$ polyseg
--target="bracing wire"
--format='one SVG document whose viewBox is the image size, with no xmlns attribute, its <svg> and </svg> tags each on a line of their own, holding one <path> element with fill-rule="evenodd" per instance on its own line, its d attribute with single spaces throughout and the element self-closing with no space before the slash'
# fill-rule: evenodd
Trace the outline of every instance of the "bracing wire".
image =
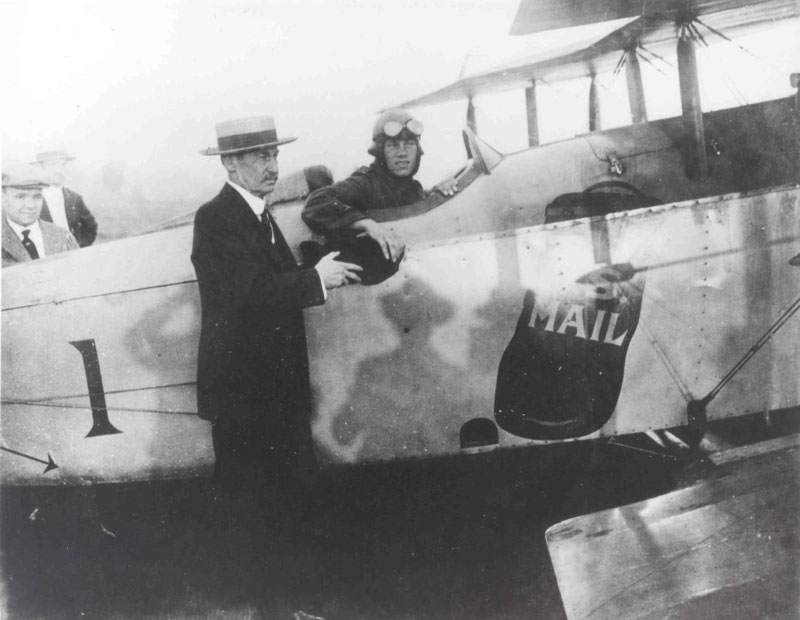
<svg viewBox="0 0 800 620">
<path fill-rule="evenodd" d="M 728 73 L 724 66 L 720 68 L 719 75 L 722 80 L 726 85 L 729 91 L 734 97 L 739 105 L 747 105 L 749 102 L 741 90 L 736 84 L 732 77 Z M 697 26 L 691 22 L 686 25 L 693 34 L 693 38 L 697 41 L 707 50 L 711 47 L 697 28 Z"/>
<path fill-rule="evenodd" d="M 674 65 L 666 59 L 658 54 L 654 52 L 640 43 L 637 49 L 645 52 L 669 67 L 674 69 Z"/>
<path fill-rule="evenodd" d="M 783 71 L 772 63 L 765 59 L 760 57 L 747 48 L 736 42 L 720 31 L 710 26 L 698 18 L 696 17 L 694 21 L 705 27 L 708 30 L 726 41 L 765 65 L 765 66 L 769 67 L 779 75 L 783 75 Z"/>
</svg>

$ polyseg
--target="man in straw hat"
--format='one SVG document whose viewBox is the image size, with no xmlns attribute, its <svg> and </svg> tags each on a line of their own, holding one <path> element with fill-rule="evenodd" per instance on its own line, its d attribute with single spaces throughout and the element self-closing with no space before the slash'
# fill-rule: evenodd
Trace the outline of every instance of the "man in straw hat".
<svg viewBox="0 0 800 620">
<path fill-rule="evenodd" d="M 94 217 L 86 206 L 82 196 L 64 186 L 68 162 L 75 160 L 74 156 L 63 150 L 54 150 L 37 153 L 35 164 L 41 168 L 44 177 L 49 185 L 43 190 L 44 198 L 44 203 L 41 216 L 42 220 L 53 223 L 69 230 L 74 236 L 80 247 L 90 246 L 96 239 L 98 226 Z"/>
<path fill-rule="evenodd" d="M 2 267 L 7 266 L 78 248 L 78 244 L 68 231 L 55 225 L 40 219 L 43 203 L 42 189 L 48 185 L 42 177 L 40 170 L 32 166 L 24 165 L 4 170 L 2 174 Z"/>
<path fill-rule="evenodd" d="M 325 303 L 326 290 L 359 281 L 360 266 L 334 260 L 337 253 L 326 254 L 313 268 L 298 269 L 288 244 L 265 205 L 278 180 L 278 146 L 297 139 L 278 137 L 272 116 L 260 116 L 221 123 L 216 126 L 218 146 L 200 152 L 206 156 L 219 155 L 229 178 L 217 196 L 199 208 L 195 219 L 192 258 L 200 290 L 202 313 L 197 382 L 199 416 L 211 422 L 215 460 L 215 476 L 223 496 L 222 509 L 239 521 L 234 526 L 252 536 L 266 524 L 274 530 L 271 541 L 257 537 L 243 542 L 245 554 L 288 534 L 291 507 L 300 507 L 307 473 L 316 468 L 309 419 L 311 409 L 309 373 L 302 308 Z M 240 554 L 233 561 L 248 561 Z"/>
</svg>

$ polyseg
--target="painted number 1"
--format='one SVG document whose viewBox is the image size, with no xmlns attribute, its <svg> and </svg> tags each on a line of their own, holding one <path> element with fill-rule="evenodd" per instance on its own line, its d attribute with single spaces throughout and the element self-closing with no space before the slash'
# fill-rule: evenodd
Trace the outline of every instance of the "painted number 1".
<svg viewBox="0 0 800 620">
<path fill-rule="evenodd" d="M 93 425 L 86 437 L 93 437 L 114 434 L 122 432 L 111 424 L 109 420 L 97 350 L 94 339 L 69 342 L 82 354 L 84 367 L 86 375 L 93 420 Z"/>
</svg>

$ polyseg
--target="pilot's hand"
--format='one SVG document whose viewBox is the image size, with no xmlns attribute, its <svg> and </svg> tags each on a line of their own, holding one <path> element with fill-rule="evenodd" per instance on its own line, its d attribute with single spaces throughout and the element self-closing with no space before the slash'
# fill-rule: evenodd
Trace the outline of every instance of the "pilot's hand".
<svg viewBox="0 0 800 620">
<path fill-rule="evenodd" d="M 341 253 L 337 252 L 331 252 L 320 259 L 315 267 L 320 275 L 326 289 L 333 289 L 351 283 L 359 283 L 361 280 L 359 275 L 362 270 L 361 266 L 351 263 L 336 261 L 335 258 Z"/>
<path fill-rule="evenodd" d="M 455 177 L 451 177 L 447 179 L 434 186 L 433 191 L 436 191 L 446 196 L 450 197 L 456 194 L 458 190 L 458 185 Z"/>
<path fill-rule="evenodd" d="M 395 233 L 386 226 L 380 224 L 371 219 L 363 219 L 357 221 L 350 225 L 350 228 L 358 232 L 357 237 L 369 237 L 375 240 L 379 245 L 385 259 L 397 263 L 403 258 L 405 251 L 405 244 Z"/>
</svg>

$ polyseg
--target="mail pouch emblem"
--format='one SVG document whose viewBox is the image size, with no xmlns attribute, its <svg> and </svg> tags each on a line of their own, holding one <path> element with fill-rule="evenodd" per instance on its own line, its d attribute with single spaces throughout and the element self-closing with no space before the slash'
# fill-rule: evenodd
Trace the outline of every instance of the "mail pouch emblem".
<svg viewBox="0 0 800 620">
<path fill-rule="evenodd" d="M 626 354 L 639 320 L 644 282 L 643 275 L 622 274 L 613 266 L 603 266 L 560 290 L 557 296 L 547 297 L 531 289 L 526 292 L 516 330 L 500 361 L 494 405 L 496 421 L 501 428 L 517 436 L 532 439 L 560 439 L 584 436 L 602 427 L 613 414 L 622 386 Z"/>
</svg>

